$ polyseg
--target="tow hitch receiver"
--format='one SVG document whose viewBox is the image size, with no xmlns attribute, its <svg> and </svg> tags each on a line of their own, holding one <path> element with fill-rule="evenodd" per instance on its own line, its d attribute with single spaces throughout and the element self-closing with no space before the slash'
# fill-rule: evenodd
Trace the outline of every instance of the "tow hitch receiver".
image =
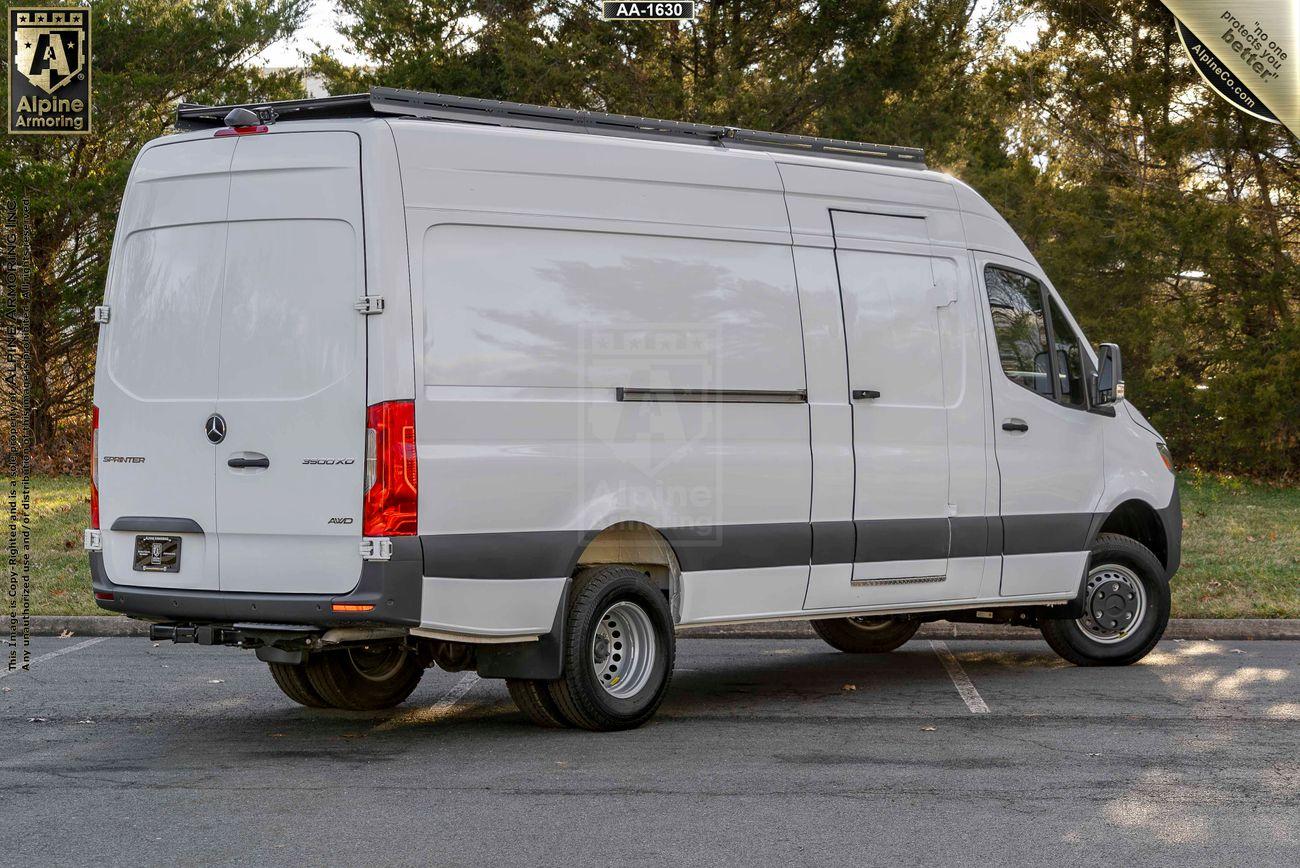
<svg viewBox="0 0 1300 868">
<path fill-rule="evenodd" d="M 179 644 L 220 645 L 255 650 L 258 658 L 264 662 L 298 664 L 305 662 L 308 654 L 360 643 L 379 641 L 406 641 L 404 629 L 384 627 L 337 627 L 325 630 L 311 625 L 253 623 L 216 624 L 156 623 L 150 625 L 149 638 L 153 642 L 168 641 Z"/>
<path fill-rule="evenodd" d="M 319 644 L 318 631 L 310 626 L 255 624 L 210 625 L 156 623 L 151 625 L 149 634 L 151 641 L 169 641 L 180 644 L 219 645 L 255 649 L 259 659 L 268 662 L 298 664 L 305 662 L 307 651 Z"/>
<path fill-rule="evenodd" d="M 150 624 L 149 637 L 151 641 L 170 641 L 181 644 L 220 645 L 237 644 L 239 640 L 238 632 L 232 628 L 210 625 L 160 624 Z"/>
</svg>

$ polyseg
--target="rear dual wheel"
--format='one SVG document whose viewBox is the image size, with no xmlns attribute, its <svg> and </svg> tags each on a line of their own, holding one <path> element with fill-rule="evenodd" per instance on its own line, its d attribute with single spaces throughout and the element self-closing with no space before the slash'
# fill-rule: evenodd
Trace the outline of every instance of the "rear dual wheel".
<svg viewBox="0 0 1300 868">
<path fill-rule="evenodd" d="M 270 662 L 268 666 L 276 684 L 284 694 L 298 704 L 311 708 L 326 708 L 331 707 L 316 691 L 306 674 L 306 665 Z"/>
<path fill-rule="evenodd" d="M 268 664 L 274 681 L 289 698 L 302 705 L 313 708 L 337 708 L 353 710 L 376 710 L 390 708 L 401 703 L 414 691 L 424 673 L 424 664 L 414 652 L 397 642 L 368 646 L 356 646 L 311 655 L 305 664 L 295 665 L 275 663 Z"/>
<path fill-rule="evenodd" d="M 654 714 L 668 689 L 675 657 L 675 639 L 670 611 L 663 594 L 650 583 L 644 572 L 628 566 L 608 566 L 585 571 L 575 579 L 564 635 L 564 671 L 557 680 L 508 680 L 508 688 L 517 705 L 533 722 L 547 727 L 574 726 L 596 731 L 624 730 L 640 726 Z"/>
</svg>

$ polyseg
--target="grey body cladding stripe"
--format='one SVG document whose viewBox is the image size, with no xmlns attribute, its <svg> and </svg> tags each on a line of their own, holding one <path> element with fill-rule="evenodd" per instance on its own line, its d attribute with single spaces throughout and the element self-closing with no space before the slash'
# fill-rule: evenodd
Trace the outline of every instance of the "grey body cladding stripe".
<svg viewBox="0 0 1300 868">
<path fill-rule="evenodd" d="M 1002 553 L 1010 555 L 1035 554 L 1086 550 L 1094 533 L 1094 527 L 1099 527 L 1106 514 L 1082 513 L 1063 513 L 1008 516 L 1001 519 L 1003 537 Z"/>
<path fill-rule="evenodd" d="M 744 524 L 661 529 L 684 572 L 841 563 L 934 559 L 1085 551 L 1105 516 L 1091 513 L 1037 515 Z M 582 550 L 598 531 L 529 531 L 517 532 L 428 535 L 421 537 L 426 575 L 443 578 L 500 579 L 552 578 L 572 575 Z"/>
</svg>

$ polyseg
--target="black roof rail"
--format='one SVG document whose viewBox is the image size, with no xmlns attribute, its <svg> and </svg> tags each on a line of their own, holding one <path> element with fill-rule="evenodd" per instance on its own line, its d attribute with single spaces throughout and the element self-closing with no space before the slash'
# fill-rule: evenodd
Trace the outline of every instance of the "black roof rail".
<svg viewBox="0 0 1300 868">
<path fill-rule="evenodd" d="M 784 151 L 925 169 L 923 149 L 763 131 L 732 127 L 667 120 L 380 87 L 372 87 L 368 93 L 255 104 L 211 106 L 182 103 L 177 108 L 177 127 L 186 130 L 225 125 L 225 115 L 235 108 L 249 108 L 266 124 L 278 120 L 321 119 L 386 115 L 650 139 L 666 140 L 765 151 Z"/>
</svg>

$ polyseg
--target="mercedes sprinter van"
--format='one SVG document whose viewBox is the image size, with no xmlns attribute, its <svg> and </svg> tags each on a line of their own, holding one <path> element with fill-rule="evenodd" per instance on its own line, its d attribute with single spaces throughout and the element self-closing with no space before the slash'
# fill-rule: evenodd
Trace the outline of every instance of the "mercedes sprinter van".
<svg viewBox="0 0 1300 868">
<path fill-rule="evenodd" d="M 1171 458 L 1159 433 L 1124 397 L 1119 348 L 1091 346 L 1034 257 L 992 207 L 965 184 L 925 168 L 919 150 L 375 88 L 365 95 L 237 107 L 181 106 L 178 133 L 144 145 L 125 190 L 99 322 L 91 525 L 85 536 L 99 606 L 152 622 L 153 639 L 252 648 L 287 696 L 304 706 L 379 709 L 405 701 L 429 664 L 506 679 L 517 705 L 537 724 L 607 730 L 642 724 L 662 701 L 673 671 L 675 630 L 694 626 L 804 618 L 832 647 L 855 654 L 897 648 L 926 620 L 981 621 L 1037 627 L 1060 655 L 1077 664 L 1128 664 L 1148 654 L 1165 629 L 1182 528 Z"/>
</svg>

